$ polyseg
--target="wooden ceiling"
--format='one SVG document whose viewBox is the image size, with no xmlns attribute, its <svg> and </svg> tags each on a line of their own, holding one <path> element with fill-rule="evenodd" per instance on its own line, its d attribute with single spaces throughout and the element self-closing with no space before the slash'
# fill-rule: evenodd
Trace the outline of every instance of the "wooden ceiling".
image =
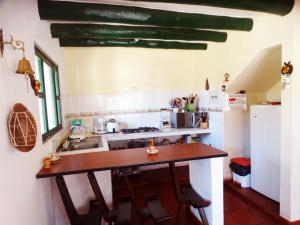
<svg viewBox="0 0 300 225">
<path fill-rule="evenodd" d="M 97 3 L 62 1 L 38 0 L 40 18 L 46 20 L 51 20 L 51 33 L 54 38 L 59 38 L 61 47 L 87 47 L 91 46 L 112 47 L 137 47 L 154 48 L 206 50 L 207 46 L 206 41 L 217 42 L 225 42 L 227 38 L 226 30 L 247 31 L 251 31 L 253 26 L 253 20 L 249 18 L 232 17 L 220 15 L 213 15 L 194 13 L 179 12 L 141 7 L 124 5 L 117 5 Z M 148 0 L 147 2 L 187 3 L 229 8 L 259 11 L 281 15 L 285 15 L 291 11 L 295 0 L 188 0 L 183 1 L 177 0 Z"/>
</svg>

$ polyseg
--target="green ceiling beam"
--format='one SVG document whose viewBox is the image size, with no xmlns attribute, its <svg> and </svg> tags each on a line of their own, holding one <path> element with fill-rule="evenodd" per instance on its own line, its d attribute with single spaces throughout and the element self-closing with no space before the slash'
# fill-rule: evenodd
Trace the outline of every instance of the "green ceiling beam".
<svg viewBox="0 0 300 225">
<path fill-rule="evenodd" d="M 203 43 L 190 43 L 184 42 L 168 41 L 146 40 L 124 39 L 106 39 L 86 38 L 61 38 L 59 39 L 61 47 L 138 47 L 147 48 L 168 49 L 172 49 L 195 50 L 207 50 L 207 44 Z"/>
<path fill-rule="evenodd" d="M 223 32 L 210 31 L 206 30 L 185 29 L 171 28 L 151 27 L 129 26 L 102 25 L 97 24 L 51 24 L 51 29 L 52 37 L 57 38 L 78 38 L 82 37 L 87 38 L 120 38 L 135 39 L 135 38 L 146 39 L 176 40 L 199 41 L 203 40 L 204 41 L 225 42 L 227 38 L 227 33 Z"/>
<path fill-rule="evenodd" d="M 294 5 L 294 0 L 183 0 L 130 0 L 132 1 L 155 2 L 161 2 L 181 4 L 188 4 L 201 5 L 226 8 L 246 10 L 264 12 L 283 16 L 289 13 L 292 9 Z"/>
<path fill-rule="evenodd" d="M 250 31 L 253 26 L 253 20 L 249 18 L 242 18 L 223 16 L 218 16 L 202 14 L 189 13 L 175 12 L 163 10 L 151 9 L 129 6 L 114 5 L 94 3 L 70 2 L 64 1 L 60 1 L 38 0 L 38 4 L 40 19 L 53 20 L 82 21 L 86 21 L 116 23 L 142 25 L 148 25 L 166 27 L 195 28 L 212 29 L 238 30 L 245 31 Z"/>
</svg>

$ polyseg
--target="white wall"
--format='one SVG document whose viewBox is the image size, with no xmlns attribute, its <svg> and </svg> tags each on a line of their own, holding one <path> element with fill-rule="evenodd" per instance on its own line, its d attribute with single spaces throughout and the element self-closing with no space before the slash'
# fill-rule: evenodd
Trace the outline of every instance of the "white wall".
<svg viewBox="0 0 300 225">
<path fill-rule="evenodd" d="M 1 225 L 15 225 L 19 224 L 28 225 L 54 225 L 54 220 L 51 184 L 50 179 L 43 179 L 37 180 L 35 176 L 42 165 L 42 159 L 49 153 L 50 143 L 42 144 L 39 122 L 38 98 L 36 97 L 31 89 L 27 91 L 26 84 L 24 77 L 15 73 L 19 60 L 22 56 L 21 51 L 13 51 L 12 48 L 6 45 L 3 58 L 0 58 L 0 128 L 1 145 L 0 158 L 0 211 Z M 30 61 L 34 70 L 34 45 L 35 43 L 53 59 L 58 65 L 60 69 L 60 74 L 63 74 L 62 57 L 61 51 L 57 40 L 51 38 L 50 31 L 48 23 L 39 19 L 37 4 L 37 0 L 2 0 L 0 3 L 0 26 L 3 30 L 4 38 L 8 40 L 8 35 L 13 35 L 15 39 L 24 41 L 26 50 L 25 55 Z M 36 146 L 31 152 L 25 153 L 19 152 L 10 145 L 8 137 L 8 133 L 6 124 L 8 115 L 11 108 L 17 102 L 23 103 L 32 113 L 38 124 L 38 141 Z"/>
<path fill-rule="evenodd" d="M 300 145 L 299 132 L 300 116 L 300 108 L 299 104 L 300 92 L 300 75 L 299 77 L 300 69 L 300 42 L 299 44 L 300 26 L 299 22 L 300 16 L 300 2 L 296 0 L 294 9 L 285 19 L 285 29 L 283 33 L 284 36 L 283 41 L 283 62 L 291 61 L 294 66 L 294 71 L 291 78 L 291 84 L 290 88 L 282 91 L 282 132 L 281 141 L 282 145 L 281 158 L 281 191 L 280 199 L 281 205 L 280 210 L 280 214 L 289 220 L 294 221 L 300 219 L 300 175 L 299 177 L 300 165 L 299 161 L 300 155 L 299 147 Z"/>
<path fill-rule="evenodd" d="M 241 109 L 234 109 L 224 112 L 224 151 L 228 152 L 228 156 L 229 157 L 225 158 L 224 168 L 225 178 L 231 177 L 231 171 L 229 167 L 230 162 L 231 158 L 238 157 L 250 157 L 250 135 L 249 112 Z"/>
</svg>

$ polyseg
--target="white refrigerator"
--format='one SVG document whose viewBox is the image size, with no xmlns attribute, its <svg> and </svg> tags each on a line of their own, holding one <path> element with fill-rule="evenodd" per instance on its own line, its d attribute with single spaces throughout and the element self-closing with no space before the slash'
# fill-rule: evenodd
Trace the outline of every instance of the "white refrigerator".
<svg viewBox="0 0 300 225">
<path fill-rule="evenodd" d="M 250 128 L 251 142 L 250 146 L 251 152 L 251 188 L 272 199 L 279 202 L 280 198 L 280 160 L 281 138 L 281 106 L 265 105 L 254 105 L 250 107 Z"/>
</svg>

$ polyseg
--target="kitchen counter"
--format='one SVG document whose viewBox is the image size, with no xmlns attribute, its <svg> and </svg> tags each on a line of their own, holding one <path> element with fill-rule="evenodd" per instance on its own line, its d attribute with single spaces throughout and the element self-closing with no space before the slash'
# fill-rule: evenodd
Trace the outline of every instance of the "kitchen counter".
<svg viewBox="0 0 300 225">
<path fill-rule="evenodd" d="M 126 140 L 137 139 L 150 138 L 161 137 L 185 135 L 200 134 L 207 134 L 212 133 L 210 129 L 190 128 L 182 128 L 178 129 L 174 128 L 164 128 L 157 132 L 138 133 L 124 134 L 120 132 L 121 133 L 110 133 L 102 135 L 106 138 L 107 141 L 117 141 Z"/>
<path fill-rule="evenodd" d="M 116 133 L 94 134 L 91 136 L 101 136 L 102 138 L 102 147 L 98 148 L 92 148 L 80 150 L 75 150 L 62 152 L 58 152 L 59 155 L 69 155 L 76 154 L 89 153 L 94 152 L 109 151 L 108 141 L 118 141 L 136 139 L 152 138 L 159 137 L 177 136 L 184 135 L 206 134 L 210 134 L 212 130 L 208 129 L 192 128 L 179 128 L 181 129 L 173 128 L 164 128 L 157 132 L 136 133 L 126 134 L 121 133 L 123 132 Z"/>
</svg>

